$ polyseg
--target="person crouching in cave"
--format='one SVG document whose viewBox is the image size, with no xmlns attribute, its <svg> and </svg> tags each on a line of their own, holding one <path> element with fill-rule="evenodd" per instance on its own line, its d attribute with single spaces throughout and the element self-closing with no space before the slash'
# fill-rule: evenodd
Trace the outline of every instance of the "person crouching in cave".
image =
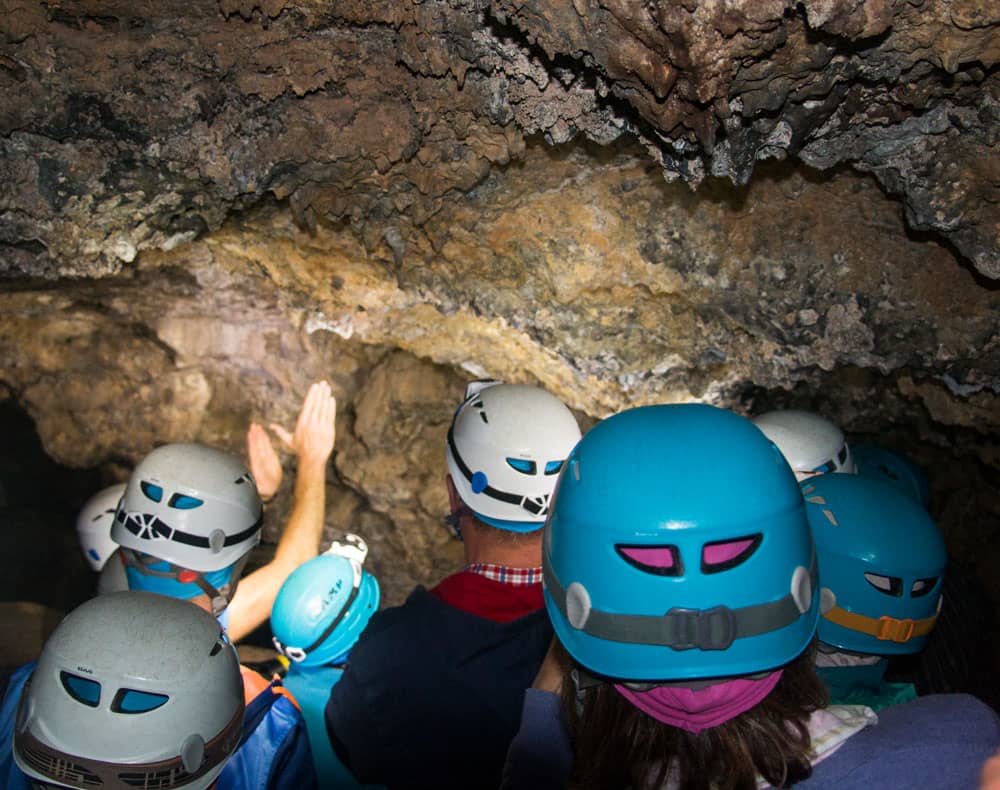
<svg viewBox="0 0 1000 790">
<path fill-rule="evenodd" d="M 298 456 L 295 504 L 272 561 L 239 581 L 250 551 L 260 542 L 263 507 L 253 476 L 241 460 L 222 451 L 197 444 L 168 444 L 151 451 L 132 473 L 114 515 L 111 536 L 124 563 L 128 588 L 186 600 L 215 615 L 234 642 L 267 620 L 280 585 L 295 568 L 317 554 L 322 531 L 325 499 L 325 467 L 334 446 L 335 403 L 328 382 L 313 383 L 306 397 L 293 435 L 272 426 Z M 315 777 L 303 719 L 291 695 L 246 667 L 242 669 L 248 731 L 220 781 L 221 788 L 294 788 L 315 786 Z M 252 464 L 269 472 L 268 487 L 272 493 L 280 482 L 280 467 L 269 441 L 251 428 L 247 443 Z M 18 779 L 16 767 L 3 763 L 10 754 L 0 754 L 0 778 L 10 782 Z"/>
<path fill-rule="evenodd" d="M 335 541 L 327 551 L 296 569 L 280 588 L 271 615 L 273 641 L 285 665 L 284 684 L 300 704 L 305 721 L 320 789 L 350 790 L 361 787 L 334 754 L 326 731 L 324 708 L 331 689 L 342 676 L 352 648 L 379 606 L 380 590 L 377 578 L 363 568 L 368 552 L 367 544 L 358 535 L 346 534 L 342 541 Z"/>
<path fill-rule="evenodd" d="M 445 445 L 449 474 L 446 480 L 452 512 L 448 522 L 463 541 L 466 566 L 429 591 L 419 586 L 402 605 L 376 613 L 354 647 L 344 674 L 332 690 L 325 713 L 328 732 L 336 754 L 361 782 L 393 787 L 471 788 L 497 786 L 508 742 L 516 732 L 522 696 L 544 657 L 552 632 L 542 607 L 541 572 L 541 530 L 561 465 L 581 433 L 570 410 L 554 396 L 536 387 L 491 382 L 473 384 L 453 417 Z"/>
<path fill-rule="evenodd" d="M 947 558 L 944 539 L 935 522 L 919 502 L 888 482 L 854 475 L 822 474 L 800 483 L 821 569 L 822 601 L 818 630 L 817 668 L 835 704 L 863 704 L 875 710 L 917 698 L 917 691 L 913 683 L 889 682 L 884 678 L 891 656 L 915 656 L 925 647 L 942 607 L 942 594 Z"/>
<path fill-rule="evenodd" d="M 129 588 L 161 593 L 189 600 L 217 615 L 234 644 L 266 621 L 281 584 L 294 569 L 318 553 L 324 519 L 326 466 L 334 445 L 335 402 L 327 382 L 318 382 L 309 389 L 293 435 L 284 437 L 298 457 L 294 504 L 272 561 L 241 579 L 241 573 L 251 550 L 259 543 L 262 524 L 262 505 L 255 480 L 241 460 L 225 452 L 197 444 L 172 444 L 153 449 L 133 471 L 116 513 L 111 535 L 124 557 Z M 254 461 L 254 449 L 251 445 L 251 466 Z"/>
<path fill-rule="evenodd" d="M 557 638 L 525 699 L 521 730 L 510 746 L 503 788 L 675 788 L 679 790 L 776 787 L 823 789 L 894 787 L 960 790 L 976 786 L 981 767 L 1000 742 L 1000 723 L 994 710 L 970 695 L 931 695 L 875 713 L 868 707 L 829 705 L 812 656 L 825 572 L 817 557 L 800 490 L 791 471 L 769 440 L 744 417 L 704 404 L 638 407 L 612 416 L 591 429 L 569 457 L 543 537 L 545 601 Z"/>
<path fill-rule="evenodd" d="M 249 720 L 243 704 L 243 691 L 238 658 L 217 621 L 205 612 L 174 599 L 144 592 L 115 592 L 88 600 L 66 616 L 47 640 L 37 663 L 31 663 L 15 672 L 0 709 L 0 784 L 6 790 L 61 788 L 93 788 L 168 787 L 180 790 L 247 787 L 221 778 Z"/>
<path fill-rule="evenodd" d="M 222 451 L 197 444 L 169 444 L 151 451 L 133 472 L 117 509 L 111 537 L 119 544 L 130 590 L 144 590 L 187 600 L 217 616 L 232 641 L 238 641 L 267 620 L 279 589 L 291 572 L 317 554 L 324 520 L 326 466 L 334 446 L 336 405 L 327 381 L 312 384 L 303 405 L 293 434 L 277 431 L 298 457 L 293 508 L 271 562 L 240 579 L 250 552 L 260 541 L 263 507 L 254 478 L 241 460 Z M 293 698 L 280 686 L 243 667 L 248 719 L 259 722 L 223 773 L 224 787 L 294 788 L 313 786 L 315 778 L 304 722 Z M 258 440 L 255 448 L 252 427 L 248 439 L 251 463 L 258 468 L 268 455 Z M 271 494 L 281 478 L 272 474 L 267 486 Z M 280 756 L 281 771 L 275 769 Z"/>
</svg>

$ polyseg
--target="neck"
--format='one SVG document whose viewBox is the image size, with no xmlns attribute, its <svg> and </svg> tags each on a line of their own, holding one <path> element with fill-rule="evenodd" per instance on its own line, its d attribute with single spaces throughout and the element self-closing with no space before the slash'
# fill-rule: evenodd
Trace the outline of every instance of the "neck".
<svg viewBox="0 0 1000 790">
<path fill-rule="evenodd" d="M 463 523 L 462 527 L 464 540 L 463 544 L 466 564 L 481 563 L 500 565 L 515 568 L 534 568 L 541 565 L 541 532 L 513 536 L 505 534 L 495 528 L 485 527 L 475 523 Z"/>
</svg>

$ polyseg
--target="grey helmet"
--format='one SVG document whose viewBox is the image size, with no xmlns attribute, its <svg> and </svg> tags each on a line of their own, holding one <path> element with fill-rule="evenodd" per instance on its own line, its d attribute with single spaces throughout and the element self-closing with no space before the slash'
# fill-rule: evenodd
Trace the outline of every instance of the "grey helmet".
<svg viewBox="0 0 1000 790">
<path fill-rule="evenodd" d="M 15 725 L 13 751 L 17 765 L 35 782 L 74 788 L 108 787 L 113 788 L 146 787 L 198 790 L 211 786 L 240 742 L 244 708 L 243 685 L 237 654 L 214 617 L 190 603 L 147 592 L 119 592 L 91 599 L 70 613 L 50 636 L 20 700 Z"/>
<path fill-rule="evenodd" d="M 133 471 L 116 513 L 111 536 L 120 546 L 158 558 L 179 567 L 205 573 L 228 567 L 243 557 L 259 543 L 262 520 L 262 505 L 252 476 L 241 460 L 223 451 L 198 444 L 181 443 L 162 446 L 150 452 Z"/>
</svg>

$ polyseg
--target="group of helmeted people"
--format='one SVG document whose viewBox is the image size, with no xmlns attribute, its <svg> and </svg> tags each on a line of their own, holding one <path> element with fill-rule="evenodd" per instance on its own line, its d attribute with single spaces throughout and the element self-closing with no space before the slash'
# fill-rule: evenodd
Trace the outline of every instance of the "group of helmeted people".
<svg viewBox="0 0 1000 790">
<path fill-rule="evenodd" d="M 80 541 L 101 577 L 100 594 L 71 612 L 48 639 L 39 659 L 13 673 L 0 708 L 0 783 L 9 788 L 535 788 L 976 787 L 984 761 L 1000 747 L 1000 726 L 995 711 L 968 693 L 919 695 L 913 685 L 885 679 L 894 657 L 920 653 L 940 616 L 948 552 L 928 507 L 928 480 L 910 460 L 877 446 L 849 448 L 839 427 L 809 411 L 774 411 L 752 419 L 701 403 L 631 408 L 600 421 L 583 436 L 570 409 L 541 388 L 490 381 L 471 384 L 444 438 L 449 529 L 462 543 L 464 565 L 429 589 L 419 585 L 400 606 L 380 609 L 379 585 L 365 565 L 369 547 L 350 531 L 317 556 L 324 500 L 315 483 L 333 448 L 330 388 L 309 391 L 295 433 L 281 436 L 299 457 L 294 509 L 271 562 L 242 577 L 248 554 L 258 544 L 264 514 L 256 477 L 239 458 L 198 444 L 165 445 L 149 453 L 124 485 L 96 496 L 80 514 Z M 269 617 L 279 660 L 266 677 L 241 664 L 233 643 Z M 249 464 L 262 479 L 273 466 L 258 445 Z"/>
</svg>

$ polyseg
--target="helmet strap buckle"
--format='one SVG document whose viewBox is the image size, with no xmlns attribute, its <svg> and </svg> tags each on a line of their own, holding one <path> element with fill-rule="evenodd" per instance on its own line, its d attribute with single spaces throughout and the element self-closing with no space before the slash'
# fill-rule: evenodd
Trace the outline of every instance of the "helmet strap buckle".
<svg viewBox="0 0 1000 790">
<path fill-rule="evenodd" d="M 877 630 L 875 634 L 876 638 L 883 641 L 892 641 L 898 643 L 904 643 L 908 641 L 913 637 L 915 625 L 914 620 L 910 618 L 898 619 L 884 615 L 879 618 Z"/>
<path fill-rule="evenodd" d="M 732 610 L 725 606 L 719 606 L 706 610 L 674 607 L 665 614 L 667 621 L 672 624 L 673 636 L 669 646 L 676 650 L 686 650 L 696 648 L 703 650 L 725 650 L 732 644 L 736 635 L 736 621 Z"/>
</svg>

